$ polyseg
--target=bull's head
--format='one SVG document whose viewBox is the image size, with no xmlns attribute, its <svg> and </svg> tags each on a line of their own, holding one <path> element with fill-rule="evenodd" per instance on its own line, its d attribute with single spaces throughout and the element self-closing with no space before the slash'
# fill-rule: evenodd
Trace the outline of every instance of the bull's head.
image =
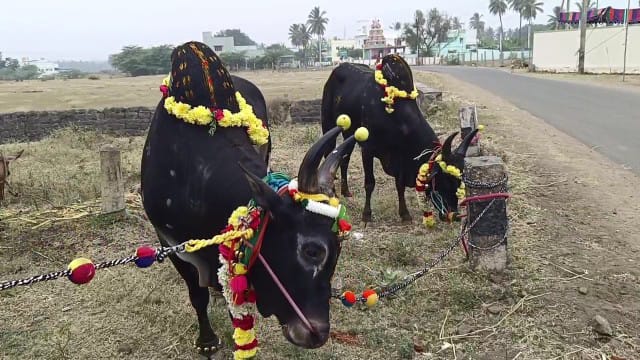
<svg viewBox="0 0 640 360">
<path fill-rule="evenodd" d="M 458 193 L 462 181 L 461 177 L 464 170 L 464 161 L 468 148 L 479 129 L 475 129 L 466 136 L 455 150 L 451 149 L 453 139 L 457 136 L 458 132 L 451 134 L 444 142 L 442 146 L 439 159 L 445 164 L 441 164 L 437 161 L 433 164 L 427 178 L 426 184 L 428 185 L 425 194 L 427 201 L 431 201 L 441 220 L 459 221 L 458 206 Z M 446 171 L 447 167 L 452 171 Z M 448 167 L 453 166 L 455 169 Z M 458 174 L 452 174 L 454 172 Z"/>
<path fill-rule="evenodd" d="M 249 273 L 248 277 L 256 292 L 257 306 L 261 315 L 266 317 L 275 315 L 282 327 L 284 336 L 293 344 L 306 348 L 316 348 L 323 345 L 329 337 L 329 317 L 330 281 L 335 269 L 340 250 L 340 239 L 332 229 L 336 220 L 304 206 L 304 202 L 296 201 L 288 193 L 281 197 L 256 176 L 245 171 L 257 204 L 272 215 L 262 244 L 261 253 L 287 291 L 314 329 L 309 329 L 297 314 L 271 278 L 263 264 L 257 262 Z M 328 201 L 320 200 L 335 197 L 333 183 L 336 171 L 340 161 L 346 154 L 347 148 L 355 142 L 354 135 L 347 139 L 319 165 L 326 148 L 335 144 L 335 139 L 342 130 L 337 127 L 328 132 L 309 149 L 300 166 L 298 176 L 298 192 L 306 194 L 321 194 L 316 200 L 328 205 Z"/>
<path fill-rule="evenodd" d="M 9 166 L 11 162 L 19 158 L 25 150 L 22 150 L 14 155 L 6 155 L 0 154 L 0 201 L 4 200 L 4 193 L 5 185 L 8 185 L 8 178 L 10 174 Z"/>
</svg>

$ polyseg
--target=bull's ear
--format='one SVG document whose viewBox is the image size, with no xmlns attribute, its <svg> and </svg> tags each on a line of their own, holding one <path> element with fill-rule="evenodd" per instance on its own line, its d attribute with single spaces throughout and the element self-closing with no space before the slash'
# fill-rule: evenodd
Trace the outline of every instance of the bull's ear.
<svg viewBox="0 0 640 360">
<path fill-rule="evenodd" d="M 257 205 L 266 210 L 273 212 L 280 208 L 282 204 L 282 200 L 275 191 L 259 178 L 248 170 L 240 162 L 238 164 L 244 173 L 247 179 Z"/>
</svg>

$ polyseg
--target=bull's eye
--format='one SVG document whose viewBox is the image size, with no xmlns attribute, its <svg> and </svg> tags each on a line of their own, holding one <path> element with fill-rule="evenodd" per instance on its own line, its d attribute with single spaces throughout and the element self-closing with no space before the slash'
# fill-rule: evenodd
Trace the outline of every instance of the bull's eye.
<svg viewBox="0 0 640 360">
<path fill-rule="evenodd" d="M 302 254 L 305 261 L 311 264 L 315 265 L 319 265 L 323 263 L 326 257 L 326 248 L 320 244 L 313 242 L 306 242 L 302 247 Z"/>
</svg>

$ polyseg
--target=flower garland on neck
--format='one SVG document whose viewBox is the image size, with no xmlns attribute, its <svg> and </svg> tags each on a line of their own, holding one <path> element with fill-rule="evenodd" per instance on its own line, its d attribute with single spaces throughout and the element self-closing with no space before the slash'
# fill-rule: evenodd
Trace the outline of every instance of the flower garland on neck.
<svg viewBox="0 0 640 360">
<path fill-rule="evenodd" d="M 385 97 L 381 98 L 381 101 L 385 103 L 385 109 L 387 113 L 391 114 L 394 110 L 392 106 L 395 102 L 395 99 L 405 99 L 409 98 L 415 100 L 418 96 L 418 92 L 415 86 L 411 93 L 407 93 L 406 91 L 398 89 L 397 87 L 389 85 L 382 72 L 382 62 L 381 64 L 376 65 L 376 69 L 374 73 L 376 83 L 380 85 L 384 89 Z"/>
<path fill-rule="evenodd" d="M 462 173 L 460 169 L 453 165 L 449 165 L 444 161 L 442 159 L 442 154 L 438 154 L 435 159 L 431 159 L 420 167 L 416 179 L 416 193 L 419 203 L 423 209 L 423 224 L 429 227 L 435 226 L 435 218 L 432 211 L 427 211 L 428 206 L 428 202 L 425 195 L 426 191 L 430 185 L 426 182 L 429 177 L 429 174 L 432 173 L 434 164 L 437 163 L 443 172 L 452 176 L 460 180 L 461 182 L 456 192 L 456 196 L 460 200 L 464 199 L 466 195 L 466 190 L 464 182 L 462 182 Z M 447 221 L 452 222 L 454 213 L 449 212 L 447 215 Z"/>
<path fill-rule="evenodd" d="M 248 206 L 241 206 L 234 210 L 228 220 L 228 224 L 221 233 L 227 235 L 222 237 L 222 242 L 218 245 L 220 266 L 218 270 L 218 281 L 223 289 L 222 293 L 227 302 L 228 308 L 232 316 L 234 347 L 234 360 L 254 358 L 258 350 L 258 342 L 254 328 L 255 322 L 255 310 L 256 294 L 250 286 L 246 275 L 251 265 L 251 259 L 254 255 L 253 248 L 257 243 L 263 225 L 264 211 L 251 200 Z M 306 194 L 298 191 L 297 179 L 291 180 L 284 174 L 277 172 L 271 172 L 264 180 L 273 188 L 279 189 L 286 185 L 288 194 L 308 211 L 329 217 L 335 220 L 331 229 L 341 238 L 347 237 L 351 229 L 346 212 L 346 208 L 340 204 L 337 198 L 327 196 L 323 194 Z"/>
<path fill-rule="evenodd" d="M 246 127 L 248 136 L 254 144 L 259 146 L 268 143 L 269 131 L 265 127 L 262 121 L 255 114 L 251 105 L 250 106 L 238 91 L 235 92 L 235 96 L 238 103 L 240 111 L 235 113 L 225 109 L 208 108 L 202 105 L 194 107 L 188 104 L 176 101 L 173 96 L 169 96 L 169 92 L 171 81 L 171 77 L 167 76 L 163 81 L 160 89 L 165 99 L 164 107 L 168 113 L 188 123 L 199 125 L 211 125 L 210 133 L 214 134 L 217 126 L 226 127 Z"/>
</svg>

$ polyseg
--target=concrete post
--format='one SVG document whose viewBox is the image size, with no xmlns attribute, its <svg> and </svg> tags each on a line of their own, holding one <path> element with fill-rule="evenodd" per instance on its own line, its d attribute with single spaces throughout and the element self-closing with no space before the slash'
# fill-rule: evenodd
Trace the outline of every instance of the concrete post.
<svg viewBox="0 0 640 360">
<path fill-rule="evenodd" d="M 111 145 L 107 145 L 101 148 L 100 153 L 101 181 L 102 209 L 102 214 L 117 212 L 125 209 L 124 188 L 124 184 L 121 167 L 121 155 L 119 150 Z"/>
<path fill-rule="evenodd" d="M 468 237 L 470 267 L 474 271 L 502 272 L 506 269 L 508 256 L 507 241 L 508 222 L 506 204 L 506 198 L 496 198 L 493 204 L 485 210 L 492 200 L 471 201 L 467 207 L 467 225 L 470 226 L 477 218 L 478 220 L 469 232 Z M 476 196 L 507 192 L 507 182 L 505 165 L 499 157 L 493 156 L 480 156 L 465 158 L 464 177 L 468 197 L 471 198 Z M 483 217 L 477 217 L 484 211 Z"/>
<path fill-rule="evenodd" d="M 461 133 L 461 140 L 468 134 L 472 131 L 478 127 L 477 110 L 475 104 L 474 106 L 464 106 L 459 109 L 459 117 Z M 476 139 L 476 141 L 472 142 L 467 151 L 466 157 L 472 156 L 476 156 L 480 155 L 480 147 L 479 140 Z"/>
</svg>

